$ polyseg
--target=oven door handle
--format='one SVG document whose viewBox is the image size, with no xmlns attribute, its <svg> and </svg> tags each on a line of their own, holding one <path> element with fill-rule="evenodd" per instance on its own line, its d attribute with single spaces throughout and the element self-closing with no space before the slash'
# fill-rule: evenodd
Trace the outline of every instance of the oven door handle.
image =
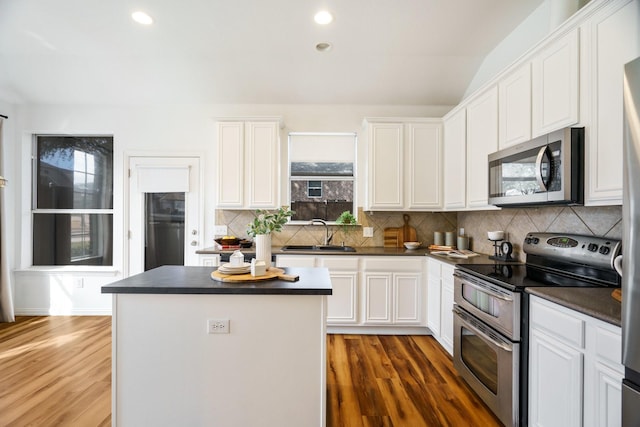
<svg viewBox="0 0 640 427">
<path fill-rule="evenodd" d="M 463 285 L 467 285 L 472 287 L 475 289 L 485 293 L 496 298 L 509 302 L 513 301 L 513 298 L 499 293 L 481 285 L 473 282 L 467 278 L 463 278 Z"/>
<path fill-rule="evenodd" d="M 542 169 L 543 159 L 547 153 L 548 147 L 544 146 L 545 147 L 541 147 L 537 155 L 535 167 L 536 181 L 543 191 L 548 191 L 547 187 L 549 176 L 545 177 L 542 176 Z M 550 167 L 548 173 L 550 175 Z"/>
<path fill-rule="evenodd" d="M 454 314 L 459 316 L 464 323 L 466 327 L 479 336 L 485 340 L 498 347 L 508 352 L 512 352 L 513 348 L 507 344 L 496 340 L 477 328 L 471 323 L 468 321 L 467 316 L 454 306 L 453 310 Z"/>
</svg>

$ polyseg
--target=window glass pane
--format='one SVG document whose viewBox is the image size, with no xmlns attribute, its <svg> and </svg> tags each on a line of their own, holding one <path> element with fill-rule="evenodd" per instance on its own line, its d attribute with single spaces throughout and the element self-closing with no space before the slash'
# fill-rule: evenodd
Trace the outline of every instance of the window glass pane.
<svg viewBox="0 0 640 427">
<path fill-rule="evenodd" d="M 291 180 L 291 209 L 296 212 L 291 220 L 306 221 L 316 218 L 323 219 L 329 221 L 335 221 L 343 211 L 348 211 L 353 214 L 354 205 L 353 196 L 354 180 L 327 180 L 321 181 L 320 197 L 315 197 L 310 194 L 313 189 L 308 187 L 308 184 L 315 181 L 299 180 Z"/>
<path fill-rule="evenodd" d="M 145 271 L 164 265 L 184 265 L 185 229 L 184 225 L 185 219 L 185 193 L 145 193 L 146 228 L 145 237 Z"/>
<path fill-rule="evenodd" d="M 37 182 L 37 191 L 36 209 L 113 209 L 113 137 L 103 137 L 37 136 L 36 174 Z"/>
<path fill-rule="evenodd" d="M 108 266 L 112 265 L 113 247 L 113 219 L 111 214 L 89 214 L 83 213 L 73 214 L 33 213 L 33 233 L 34 237 L 33 250 L 33 265 L 85 265 Z"/>
</svg>

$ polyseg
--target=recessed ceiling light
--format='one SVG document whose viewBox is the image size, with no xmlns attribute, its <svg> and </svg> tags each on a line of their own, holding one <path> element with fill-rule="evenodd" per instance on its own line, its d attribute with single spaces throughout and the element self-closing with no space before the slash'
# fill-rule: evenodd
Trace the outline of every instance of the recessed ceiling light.
<svg viewBox="0 0 640 427">
<path fill-rule="evenodd" d="M 327 42 L 321 42 L 317 44 L 316 45 L 316 50 L 320 52 L 324 52 L 328 51 L 332 48 L 332 44 Z"/>
<path fill-rule="evenodd" d="M 134 21 L 143 25 L 150 25 L 153 23 L 153 19 L 147 13 L 140 11 L 135 11 L 137 12 L 133 12 L 131 16 Z"/>
<path fill-rule="evenodd" d="M 333 21 L 333 17 L 331 13 L 327 11 L 319 11 L 319 12 L 315 14 L 314 19 L 316 23 L 322 25 L 326 25 L 332 22 Z"/>
</svg>

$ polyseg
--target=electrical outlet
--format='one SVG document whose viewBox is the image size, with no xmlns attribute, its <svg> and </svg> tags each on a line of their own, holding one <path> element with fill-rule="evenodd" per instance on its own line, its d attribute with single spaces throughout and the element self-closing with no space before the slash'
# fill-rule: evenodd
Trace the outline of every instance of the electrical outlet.
<svg viewBox="0 0 640 427">
<path fill-rule="evenodd" d="M 208 334 L 229 334 L 229 329 L 230 323 L 229 319 L 208 319 L 207 324 L 207 328 Z"/>
<path fill-rule="evenodd" d="M 228 229 L 226 225 L 214 225 L 214 235 L 219 236 L 226 236 L 228 231 Z"/>
<path fill-rule="evenodd" d="M 462 226 L 460 229 L 460 234 L 458 235 L 463 236 L 464 236 L 464 229 Z"/>
<path fill-rule="evenodd" d="M 83 288 L 84 286 L 84 278 L 80 277 L 77 277 L 73 279 L 73 280 L 75 288 Z"/>
<path fill-rule="evenodd" d="M 363 227 L 363 237 L 373 237 L 374 232 L 374 228 L 372 227 Z"/>
</svg>

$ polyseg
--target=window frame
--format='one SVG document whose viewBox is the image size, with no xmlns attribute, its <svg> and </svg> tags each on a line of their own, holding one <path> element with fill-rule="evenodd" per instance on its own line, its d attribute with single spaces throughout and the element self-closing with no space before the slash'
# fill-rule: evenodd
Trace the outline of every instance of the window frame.
<svg viewBox="0 0 640 427">
<path fill-rule="evenodd" d="M 352 182 L 353 194 L 353 205 L 352 209 L 354 217 L 358 218 L 358 177 L 358 134 L 355 132 L 288 132 L 287 169 L 287 197 L 288 203 L 291 207 L 292 201 L 292 196 L 291 191 L 292 181 L 321 181 L 321 187 L 328 181 L 348 181 Z M 291 168 L 292 136 L 300 136 L 353 137 L 353 176 L 337 176 L 321 175 L 305 176 L 301 175 L 293 177 Z M 309 220 L 289 220 L 288 225 L 309 225 Z M 336 221 L 326 221 L 330 225 L 336 225 Z"/>
<path fill-rule="evenodd" d="M 116 267 L 116 231 L 115 214 L 116 164 L 115 138 L 113 134 L 102 133 L 98 134 L 85 133 L 63 134 L 42 132 L 44 133 L 32 133 L 31 138 L 30 150 L 31 158 L 30 207 L 30 237 L 29 241 L 30 267 L 37 270 L 58 269 L 104 271 L 113 271 Z M 43 208 L 37 208 L 38 196 L 38 139 L 41 137 L 82 138 L 109 138 L 111 142 L 111 198 L 111 208 L 98 209 L 92 208 L 65 208 L 61 209 Z M 111 217 L 111 263 L 106 265 L 80 264 L 75 263 L 65 264 L 35 264 L 34 255 L 34 247 L 37 237 L 34 232 L 35 222 L 35 216 L 40 214 L 95 215 L 105 215 Z M 95 254 L 76 258 L 75 261 L 83 261 L 98 258 Z M 106 236 L 102 235 L 98 237 L 98 244 L 103 245 Z M 74 168 L 73 173 L 77 172 Z"/>
</svg>

